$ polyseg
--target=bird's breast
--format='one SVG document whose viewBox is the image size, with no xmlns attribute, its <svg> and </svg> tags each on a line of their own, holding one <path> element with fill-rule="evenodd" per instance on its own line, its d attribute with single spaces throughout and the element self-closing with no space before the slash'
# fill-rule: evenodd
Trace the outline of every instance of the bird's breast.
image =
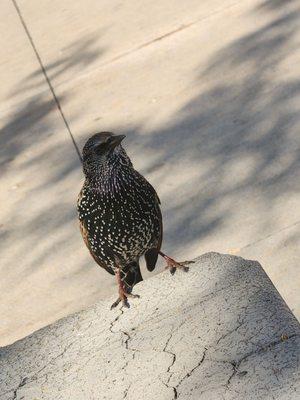
<svg viewBox="0 0 300 400">
<path fill-rule="evenodd" d="M 88 234 L 88 240 L 94 252 L 98 253 L 108 248 L 115 254 L 119 254 L 123 257 L 134 256 L 140 255 L 153 245 L 153 238 L 158 228 L 159 223 L 154 203 L 143 193 L 129 188 L 125 193 L 114 193 L 106 194 L 91 192 L 83 192 L 78 201 L 78 207 L 79 219 L 84 221 Z"/>
</svg>

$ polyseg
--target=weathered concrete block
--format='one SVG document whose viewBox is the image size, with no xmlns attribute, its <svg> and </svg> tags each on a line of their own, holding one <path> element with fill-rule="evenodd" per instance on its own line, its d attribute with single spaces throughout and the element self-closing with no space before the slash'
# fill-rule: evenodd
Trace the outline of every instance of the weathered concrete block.
<svg viewBox="0 0 300 400">
<path fill-rule="evenodd" d="M 99 303 L 92 308 L 59 321 L 12 345 L 1 349 L 0 368 L 1 373 L 0 400 L 24 399 L 70 400 L 104 399 L 111 400 L 128 399 L 132 400 L 211 399 L 281 399 L 300 399 L 300 393 L 300 326 L 258 263 L 237 257 L 212 253 L 208 253 L 198 258 L 187 274 L 179 271 L 172 277 L 167 271 L 136 286 L 135 292 L 141 294 L 141 299 L 131 301 L 131 310 L 109 310 L 113 298 Z"/>
</svg>

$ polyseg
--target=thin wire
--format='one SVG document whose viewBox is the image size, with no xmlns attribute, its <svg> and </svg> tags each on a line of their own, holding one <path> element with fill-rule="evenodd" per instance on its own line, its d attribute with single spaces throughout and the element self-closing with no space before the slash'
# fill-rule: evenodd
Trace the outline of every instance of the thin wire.
<svg viewBox="0 0 300 400">
<path fill-rule="evenodd" d="M 12 0 L 13 3 L 22 24 L 28 38 L 33 49 L 42 71 L 53 97 L 57 107 L 60 113 L 68 132 L 72 142 L 74 146 L 80 161 L 82 164 L 82 158 L 79 149 L 72 133 L 69 125 L 64 114 L 59 101 L 56 95 L 53 87 L 51 83 L 46 70 L 44 66 L 40 56 L 35 45 L 31 35 L 28 29 L 24 19 L 18 6 L 16 0 Z"/>
</svg>

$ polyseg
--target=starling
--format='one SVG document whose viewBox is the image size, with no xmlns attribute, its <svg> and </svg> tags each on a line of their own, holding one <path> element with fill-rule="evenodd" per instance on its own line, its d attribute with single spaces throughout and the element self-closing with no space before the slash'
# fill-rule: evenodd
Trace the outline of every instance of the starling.
<svg viewBox="0 0 300 400">
<path fill-rule="evenodd" d="M 161 248 L 163 231 L 159 197 L 150 183 L 138 172 L 134 169 L 132 163 L 121 144 L 126 135 L 115 135 L 109 132 L 100 132 L 88 139 L 83 149 L 83 171 L 86 178 L 78 198 L 77 206 L 81 233 L 84 241 L 95 261 L 109 273 L 116 276 L 119 290 L 119 298 L 113 303 L 112 308 L 118 305 L 121 301 L 124 306 L 129 307 L 128 297 L 140 297 L 131 293 L 133 286 L 142 280 L 139 262 L 140 257 L 144 255 L 147 268 L 151 272 L 155 267 L 159 253 L 166 260 L 167 266 L 173 275 L 177 267 L 187 271 L 186 263 L 179 263 L 161 252 Z"/>
</svg>

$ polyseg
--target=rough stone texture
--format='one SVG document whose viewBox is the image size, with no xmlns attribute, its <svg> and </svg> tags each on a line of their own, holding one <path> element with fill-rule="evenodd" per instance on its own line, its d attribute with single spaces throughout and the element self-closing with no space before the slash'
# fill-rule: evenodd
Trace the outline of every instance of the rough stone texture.
<svg viewBox="0 0 300 400">
<path fill-rule="evenodd" d="M 131 310 L 108 310 L 113 298 L 101 302 L 87 310 L 59 321 L 12 345 L 0 350 L 1 390 L 0 400 L 25 400 L 43 399 L 47 400 L 128 399 L 133 400 L 212 399 L 237 400 L 300 399 L 300 374 L 299 367 L 300 345 L 300 326 L 258 263 L 233 256 L 209 253 L 198 258 L 189 273 L 177 272 L 174 277 L 165 272 L 138 285 L 135 290 L 142 298 L 132 301 Z"/>
</svg>

